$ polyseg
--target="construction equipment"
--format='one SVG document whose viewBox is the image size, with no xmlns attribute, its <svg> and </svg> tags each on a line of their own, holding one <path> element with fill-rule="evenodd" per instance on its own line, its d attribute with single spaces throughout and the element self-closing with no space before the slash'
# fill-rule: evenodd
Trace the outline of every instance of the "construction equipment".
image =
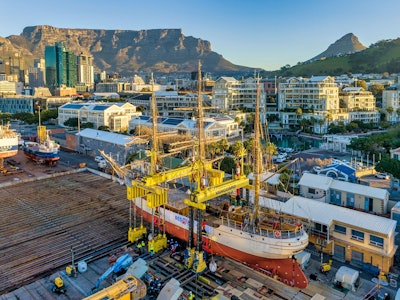
<svg viewBox="0 0 400 300">
<path fill-rule="evenodd" d="M 332 260 L 327 261 L 329 262 L 323 263 L 320 265 L 320 269 L 321 273 L 326 273 L 330 271 L 331 270 Z"/>
<path fill-rule="evenodd" d="M 54 279 L 52 291 L 55 293 L 62 294 L 66 293 L 66 291 L 63 280 L 61 280 L 63 279 L 59 276 Z"/>
<path fill-rule="evenodd" d="M 113 300 L 111 299 L 120 300 L 131 300 L 142 299 L 146 296 L 147 290 L 145 283 L 138 278 L 132 275 L 128 275 L 123 278 L 119 280 L 109 287 L 105 288 L 101 290 L 96 293 L 84 298 L 84 300 L 101 300 L 106 299 Z"/>
<path fill-rule="evenodd" d="M 131 256 L 127 253 L 119 257 L 113 265 L 109 268 L 100 276 L 95 285 L 92 289 L 92 292 L 97 292 L 100 286 L 101 282 L 107 278 L 111 273 L 117 274 L 119 273 L 126 272 L 126 271 L 133 262 L 133 260 Z"/>
<path fill-rule="evenodd" d="M 71 264 L 66 267 L 66 274 L 71 277 L 76 277 L 77 275 L 77 270 L 74 261 L 74 251 L 72 246 L 70 250 L 71 252 Z"/>
</svg>

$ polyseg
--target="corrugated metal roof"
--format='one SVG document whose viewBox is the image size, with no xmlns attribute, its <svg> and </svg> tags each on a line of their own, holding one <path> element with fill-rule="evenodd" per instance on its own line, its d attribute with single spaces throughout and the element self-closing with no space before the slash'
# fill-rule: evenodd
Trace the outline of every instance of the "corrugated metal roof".
<svg viewBox="0 0 400 300">
<path fill-rule="evenodd" d="M 332 189 L 344 191 L 369 197 L 380 199 L 384 199 L 388 198 L 389 194 L 389 192 L 385 189 L 358 184 L 342 181 L 337 180 L 333 180 L 331 187 Z"/>
<path fill-rule="evenodd" d="M 294 196 L 284 203 L 279 201 L 260 197 L 260 205 L 265 205 L 276 210 L 279 206 L 281 212 L 308 219 L 314 222 L 329 226 L 335 221 L 337 221 L 350 226 L 362 228 L 370 231 L 379 233 L 384 235 L 393 234 L 396 227 L 396 221 L 386 218 L 330 204 L 298 196 Z"/>
<path fill-rule="evenodd" d="M 273 172 L 269 172 L 265 173 L 262 173 L 260 177 L 260 181 L 262 182 L 267 181 L 268 184 L 275 185 L 279 185 L 280 183 L 279 179 L 281 174 L 271 173 Z M 247 176 L 250 180 L 252 180 L 254 179 L 254 175 L 255 174 L 251 173 Z"/>
<path fill-rule="evenodd" d="M 386 199 L 388 196 L 388 190 L 384 189 L 362 185 L 338 180 L 325 176 L 308 173 L 304 173 L 298 184 L 313 188 L 324 190 L 332 189 L 349 192 L 369 197 L 380 199 Z"/>
<path fill-rule="evenodd" d="M 125 145 L 133 140 L 133 137 L 126 135 L 110 132 L 87 128 L 85 129 L 84 129 L 78 133 L 76 133 L 76 135 L 80 135 L 82 137 L 88 138 L 95 139 L 122 146 L 126 146 Z"/>
<path fill-rule="evenodd" d="M 303 185 L 309 187 L 318 189 L 325 190 L 325 191 L 329 189 L 333 180 L 334 179 L 326 176 L 322 176 L 314 174 L 308 173 L 304 173 L 301 178 L 298 184 L 299 185 Z"/>
</svg>

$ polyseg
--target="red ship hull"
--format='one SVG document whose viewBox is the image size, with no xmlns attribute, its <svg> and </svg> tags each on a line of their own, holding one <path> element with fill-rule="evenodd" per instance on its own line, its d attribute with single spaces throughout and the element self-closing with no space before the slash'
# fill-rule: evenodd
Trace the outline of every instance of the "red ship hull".
<svg viewBox="0 0 400 300">
<path fill-rule="evenodd" d="M 292 287 L 303 289 L 308 286 L 308 282 L 307 278 L 296 261 L 290 258 L 284 259 L 271 259 L 255 256 L 249 253 L 246 253 L 211 240 L 204 235 L 202 238 L 203 245 L 203 249 L 208 253 L 230 258 L 246 265 L 285 284 Z M 171 223 L 167 222 L 165 224 L 165 231 L 180 240 L 187 241 L 189 237 L 188 230 Z M 143 219 L 150 223 L 154 222 L 155 226 L 164 229 L 162 226 L 158 226 L 161 222 L 157 216 L 154 220 L 152 215 L 145 211 L 144 211 L 137 207 L 137 213 L 143 217 Z M 198 235 L 194 234 L 194 240 L 196 241 Z"/>
</svg>

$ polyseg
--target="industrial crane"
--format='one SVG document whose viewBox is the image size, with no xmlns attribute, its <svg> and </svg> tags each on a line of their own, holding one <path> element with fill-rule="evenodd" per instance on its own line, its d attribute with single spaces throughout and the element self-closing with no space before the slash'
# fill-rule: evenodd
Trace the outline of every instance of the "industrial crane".
<svg viewBox="0 0 400 300">
<path fill-rule="evenodd" d="M 153 210 L 153 221 L 154 219 L 154 209 L 168 203 L 168 188 L 161 185 L 178 178 L 189 177 L 192 181 L 192 188 L 189 200 L 185 198 L 185 202 L 189 207 L 189 231 L 188 244 L 185 254 L 185 266 L 197 273 L 204 271 L 206 267 L 202 245 L 202 224 L 203 216 L 207 201 L 221 195 L 230 193 L 241 188 L 249 186 L 249 180 L 243 173 L 243 159 L 241 169 L 238 165 L 235 177 L 229 181 L 224 181 L 224 172 L 213 168 L 211 161 L 206 160 L 205 155 L 205 150 L 206 140 L 204 128 L 204 119 L 201 95 L 201 66 L 199 61 L 198 70 L 198 99 L 197 104 L 198 124 L 198 133 L 197 154 L 190 165 L 167 171 L 159 172 L 157 166 L 158 153 L 157 122 L 156 104 L 153 90 L 151 105 L 153 125 L 153 133 L 152 148 L 150 152 L 150 174 L 144 177 L 140 180 L 133 179 L 127 186 L 127 197 L 129 201 L 139 197 L 147 201 L 147 206 Z M 164 233 L 152 238 L 148 244 L 149 252 L 151 248 L 155 252 L 166 247 L 165 225 L 163 227 Z M 195 210 L 196 208 L 197 230 L 196 228 L 197 239 L 194 247 L 194 236 Z M 152 232 L 154 232 L 154 222 L 152 222 Z"/>
</svg>

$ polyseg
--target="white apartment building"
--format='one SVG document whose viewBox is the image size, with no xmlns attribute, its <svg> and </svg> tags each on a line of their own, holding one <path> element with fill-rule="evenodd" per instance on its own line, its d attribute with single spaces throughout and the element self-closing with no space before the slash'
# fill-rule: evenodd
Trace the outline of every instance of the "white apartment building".
<svg viewBox="0 0 400 300">
<path fill-rule="evenodd" d="M 339 108 L 339 89 L 335 82 L 333 77 L 327 76 L 316 76 L 309 79 L 299 78 L 290 78 L 284 83 L 279 83 L 279 96 L 278 109 L 283 110 L 289 108 L 295 109 L 300 108 L 303 110 L 326 111 L 330 111 L 336 113 Z"/>
<path fill-rule="evenodd" d="M 175 91 L 169 91 L 163 92 L 155 92 L 155 95 L 157 106 L 159 116 L 167 117 L 171 117 L 184 118 L 189 119 L 194 116 L 197 105 L 198 98 L 197 94 L 179 94 Z M 210 106 L 211 102 L 210 96 L 202 94 L 203 107 Z"/>
<path fill-rule="evenodd" d="M 141 115 L 141 112 L 136 112 L 136 107 L 129 103 L 68 103 L 58 108 L 59 125 L 63 127 L 65 121 L 71 118 L 78 118 L 81 123 L 93 123 L 95 129 L 101 126 L 108 126 L 111 131 L 118 132 L 123 132 L 128 130 L 129 126 L 129 120 L 133 117 Z"/>
<path fill-rule="evenodd" d="M 212 100 L 211 105 L 217 107 L 220 111 L 224 111 L 228 112 L 232 110 L 242 109 L 246 109 L 251 112 L 254 112 L 257 96 L 257 81 L 253 78 L 249 78 L 239 81 L 232 77 L 221 77 L 216 81 L 212 91 Z M 266 95 L 262 84 L 260 82 L 259 87 L 259 98 L 260 108 L 264 109 L 266 105 Z M 266 118 L 265 117 L 264 113 L 261 118 L 262 119 Z"/>
<path fill-rule="evenodd" d="M 241 135 L 242 130 L 234 120 L 227 116 L 220 116 L 222 117 L 210 118 L 204 118 L 204 129 L 206 138 L 235 138 Z M 168 132 L 175 131 L 179 134 L 190 135 L 194 137 L 198 137 L 198 131 L 197 120 L 193 119 L 167 118 L 161 116 L 158 120 L 157 127 L 160 132 Z M 151 128 L 153 126 L 151 117 L 143 115 L 132 119 L 129 123 L 129 131 L 134 129 L 137 126 L 145 126 Z"/>
<path fill-rule="evenodd" d="M 382 96 L 382 107 L 385 112 L 386 112 L 387 116 L 387 120 L 392 123 L 400 121 L 400 117 L 398 113 L 397 112 L 400 108 L 400 91 L 399 86 L 400 85 L 396 84 L 383 91 Z M 391 107 L 393 111 L 391 113 L 387 112 L 388 107 Z"/>
<path fill-rule="evenodd" d="M 365 90 L 361 87 L 347 87 L 349 88 L 344 88 L 342 93 L 340 93 L 340 98 L 344 100 L 349 111 L 358 111 L 363 110 L 372 111 L 376 110 L 376 103 L 375 98 L 371 92 Z"/>
<path fill-rule="evenodd" d="M 9 81 L 3 80 L 1 81 L 0 82 L 0 94 L 7 95 L 16 95 L 17 93 L 17 87 L 16 82 Z"/>
</svg>

